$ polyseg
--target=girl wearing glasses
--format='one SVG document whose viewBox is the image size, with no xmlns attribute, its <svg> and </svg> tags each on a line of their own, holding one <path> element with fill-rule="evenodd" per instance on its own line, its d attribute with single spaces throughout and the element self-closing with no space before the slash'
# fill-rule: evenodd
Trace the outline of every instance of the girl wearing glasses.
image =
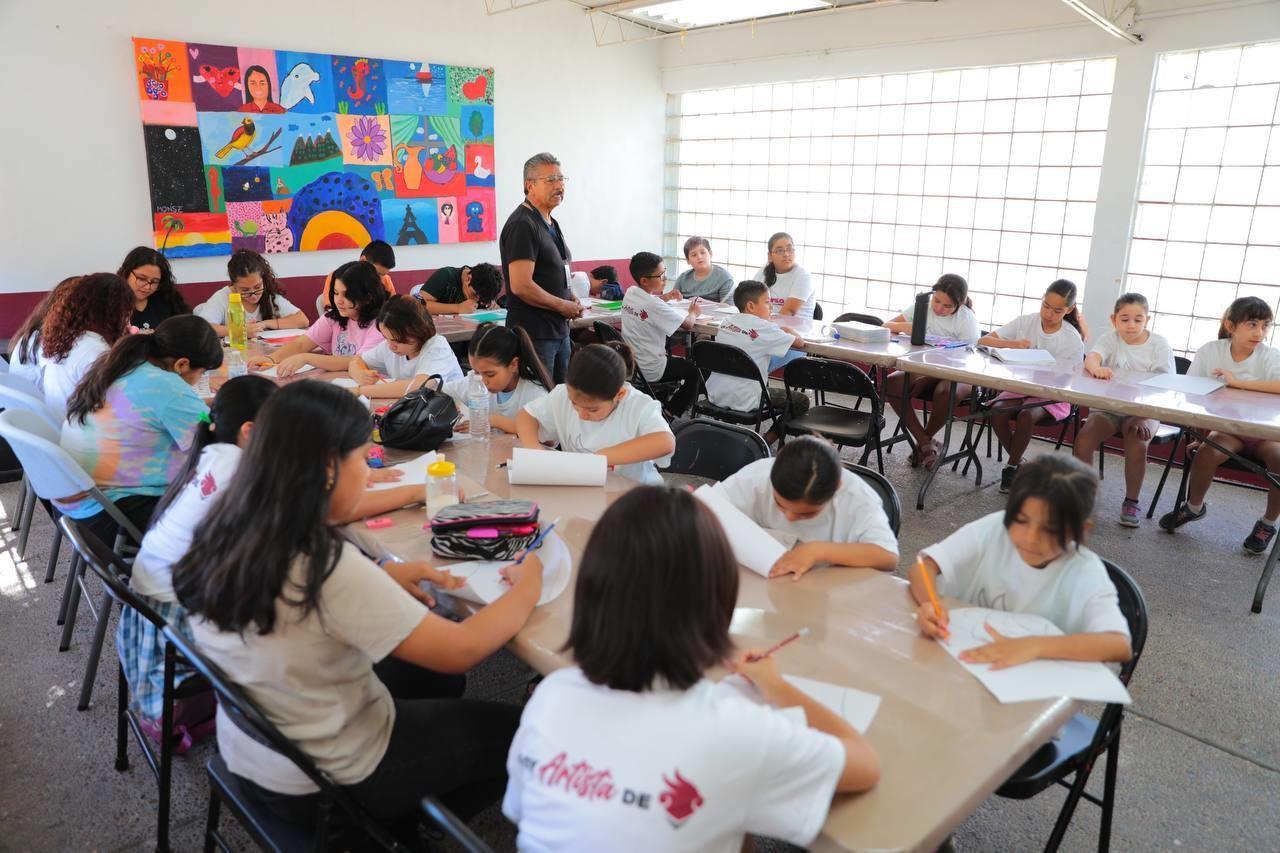
<svg viewBox="0 0 1280 853">
<path fill-rule="evenodd" d="M 777 232 L 768 241 L 768 263 L 755 275 L 754 280 L 762 281 L 770 289 L 769 300 L 774 313 L 813 320 L 816 293 L 809 273 L 795 262 L 796 250 L 791 236 L 784 232 Z"/>
<path fill-rule="evenodd" d="M 150 333 L 164 320 L 172 316 L 191 313 L 191 309 L 176 288 L 176 283 L 170 266 L 165 256 L 153 248 L 137 246 L 127 254 L 117 273 L 129 286 L 134 296 L 134 308 L 131 319 L 131 327 L 138 332 Z"/>
<path fill-rule="evenodd" d="M 227 314 L 230 293 L 234 290 L 240 295 L 245 314 L 246 332 L 250 337 L 266 330 L 307 328 L 308 322 L 302 311 L 286 299 L 272 268 L 265 258 L 256 252 L 242 249 L 232 254 L 227 266 L 230 285 L 217 291 L 205 302 L 196 308 L 194 313 L 209 322 L 221 337 L 227 334 Z"/>
</svg>

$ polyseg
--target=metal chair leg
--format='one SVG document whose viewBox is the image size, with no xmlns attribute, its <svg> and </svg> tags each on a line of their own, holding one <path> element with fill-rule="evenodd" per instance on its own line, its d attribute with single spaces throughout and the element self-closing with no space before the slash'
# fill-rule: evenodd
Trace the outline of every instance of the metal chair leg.
<svg viewBox="0 0 1280 853">
<path fill-rule="evenodd" d="M 118 772 L 126 772 L 129 767 L 127 749 L 128 720 L 127 716 L 128 700 L 128 685 L 124 671 L 123 664 L 118 664 L 117 695 L 117 748 L 115 768 Z"/>
<path fill-rule="evenodd" d="M 1118 769 L 1121 729 L 1117 727 L 1114 739 L 1106 754 L 1107 758 L 1107 765 L 1104 780 L 1104 793 L 1101 808 L 1101 817 L 1098 847 L 1099 853 L 1108 853 L 1109 849 Z"/>
<path fill-rule="evenodd" d="M 88 709 L 108 625 L 112 609 L 113 600 L 108 592 L 104 589 L 98 609 L 94 638 L 89 653 L 77 709 L 83 711 Z"/>
<path fill-rule="evenodd" d="M 1267 562 L 1261 575 L 1256 589 L 1254 598 L 1251 608 L 1251 612 L 1260 613 L 1267 588 L 1280 554 L 1274 543 L 1268 556 Z"/>
<path fill-rule="evenodd" d="M 27 545 L 33 520 L 34 510 L 38 500 L 33 493 L 23 508 L 20 532 L 19 533 L 18 552 L 19 558 L 25 560 Z"/>
<path fill-rule="evenodd" d="M 1082 796 L 1092 768 L 1092 764 L 1086 764 L 1077 771 L 1068 795 L 1055 824 L 1049 840 L 1045 848 L 1045 853 L 1056 853 L 1060 846 Z"/>
<path fill-rule="evenodd" d="M 204 853 L 212 853 L 215 849 L 215 840 L 219 818 L 220 806 L 219 796 L 216 790 L 210 785 L 209 803 L 204 842 Z"/>
<path fill-rule="evenodd" d="M 162 742 L 160 746 L 160 754 L 158 780 L 158 800 L 157 853 L 169 853 L 169 831 L 171 772 L 174 719 L 174 704 L 173 700 L 176 663 L 176 652 L 172 644 L 166 643 L 164 662 L 164 688 L 170 699 L 164 703 L 162 714 Z"/>
<path fill-rule="evenodd" d="M 10 526 L 11 532 L 18 533 L 23 526 L 22 519 L 28 502 L 35 499 L 28 478 L 24 472 L 21 482 L 19 501 L 10 520 Z"/>
<path fill-rule="evenodd" d="M 54 534 L 48 559 L 44 581 L 46 583 L 50 583 L 54 580 L 57 563 L 60 555 L 60 548 L 63 537 L 62 528 L 56 524 L 54 526 Z"/>
<path fill-rule="evenodd" d="M 68 604 L 71 594 L 71 588 L 75 582 L 75 577 L 81 566 L 81 559 L 78 553 L 73 552 L 68 578 L 60 604 L 59 612 L 56 625 L 64 625 L 68 608 Z"/>
<path fill-rule="evenodd" d="M 76 571 L 71 573 L 64 596 L 63 611 L 63 631 L 58 651 L 65 651 L 69 648 L 74 629 L 81 591 L 81 582 L 87 567 L 82 559 Z"/>
</svg>

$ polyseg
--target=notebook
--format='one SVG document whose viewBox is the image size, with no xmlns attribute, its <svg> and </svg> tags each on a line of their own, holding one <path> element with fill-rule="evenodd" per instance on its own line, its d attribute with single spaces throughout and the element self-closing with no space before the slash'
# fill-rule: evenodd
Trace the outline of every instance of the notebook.
<svg viewBox="0 0 1280 853">
<path fill-rule="evenodd" d="M 1005 363 L 1014 364 L 1037 365 L 1053 365 L 1056 361 L 1054 357 L 1049 351 L 1041 349 L 1022 349 L 984 346 L 979 349 L 990 356 Z"/>
</svg>

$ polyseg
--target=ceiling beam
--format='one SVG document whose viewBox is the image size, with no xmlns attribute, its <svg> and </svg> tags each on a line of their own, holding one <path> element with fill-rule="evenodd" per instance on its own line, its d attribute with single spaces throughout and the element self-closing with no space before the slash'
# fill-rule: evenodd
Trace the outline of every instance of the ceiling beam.
<svg viewBox="0 0 1280 853">
<path fill-rule="evenodd" d="M 1092 7 L 1087 0 L 1062 0 L 1067 6 L 1110 35 L 1135 45 L 1142 41 L 1142 36 L 1133 32 L 1136 6 L 1136 0 L 1131 0 L 1117 11 L 1100 11 Z"/>
</svg>

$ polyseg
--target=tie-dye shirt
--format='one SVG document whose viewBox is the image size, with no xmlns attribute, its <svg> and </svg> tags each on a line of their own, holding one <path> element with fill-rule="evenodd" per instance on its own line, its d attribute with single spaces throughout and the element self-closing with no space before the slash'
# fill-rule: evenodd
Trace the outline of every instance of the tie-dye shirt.
<svg viewBox="0 0 1280 853">
<path fill-rule="evenodd" d="M 146 362 L 115 381 L 107 390 L 105 405 L 87 416 L 84 423 L 69 421 L 63 424 L 61 446 L 88 472 L 100 489 L 113 501 L 131 495 L 162 495 L 183 463 L 190 448 L 199 417 L 209 410 L 193 389 L 177 374 Z M 90 496 L 81 499 L 57 502 L 62 512 L 78 520 L 101 512 L 101 505 Z"/>
</svg>

